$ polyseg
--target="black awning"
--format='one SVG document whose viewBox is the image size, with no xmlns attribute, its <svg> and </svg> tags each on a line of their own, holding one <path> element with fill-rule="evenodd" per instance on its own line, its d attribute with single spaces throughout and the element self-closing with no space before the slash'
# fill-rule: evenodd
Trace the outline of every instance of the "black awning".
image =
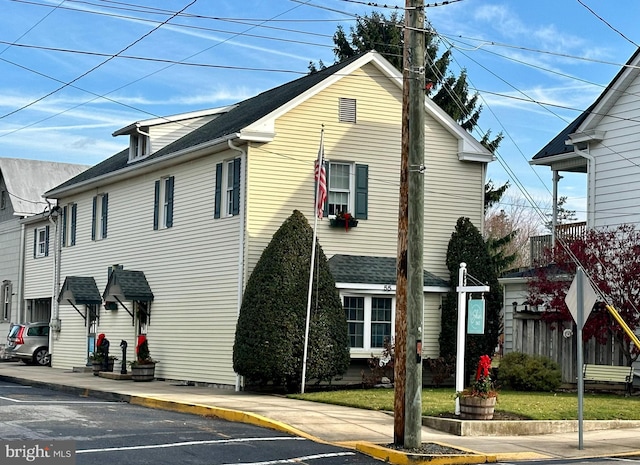
<svg viewBox="0 0 640 465">
<path fill-rule="evenodd" d="M 95 281 L 93 277 L 89 277 L 67 276 L 58 296 L 58 302 L 67 301 L 74 305 L 78 304 L 91 305 L 98 305 L 103 302 Z"/>
<path fill-rule="evenodd" d="M 104 302 L 123 301 L 141 301 L 148 302 L 153 301 L 154 296 L 143 272 L 119 269 L 114 269 L 110 275 L 103 296 Z"/>
</svg>

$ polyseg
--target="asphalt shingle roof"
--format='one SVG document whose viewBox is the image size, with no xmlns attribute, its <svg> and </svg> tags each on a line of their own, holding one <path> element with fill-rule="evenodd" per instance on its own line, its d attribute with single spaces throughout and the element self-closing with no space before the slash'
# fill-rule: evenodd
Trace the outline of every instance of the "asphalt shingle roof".
<svg viewBox="0 0 640 465">
<path fill-rule="evenodd" d="M 164 147 L 140 162 L 157 159 L 172 153 L 234 134 L 284 105 L 321 82 L 335 74 L 362 56 L 361 54 L 342 62 L 264 92 L 238 103 L 227 112 Z M 128 160 L 129 149 L 127 148 L 55 188 L 56 189 L 66 188 L 85 181 L 133 166 Z"/>
<path fill-rule="evenodd" d="M 384 284 L 395 285 L 396 281 L 396 257 L 378 257 L 346 255 L 335 255 L 328 260 L 329 266 L 336 282 L 345 283 Z M 449 287 L 449 283 L 427 271 L 424 271 L 424 286 L 435 287 Z"/>
<path fill-rule="evenodd" d="M 58 302 L 65 300 L 69 300 L 74 304 L 95 305 L 99 305 L 103 302 L 95 281 L 93 277 L 89 277 L 67 276 L 62 287 L 58 297 Z"/>
<path fill-rule="evenodd" d="M 140 301 L 153 301 L 154 296 L 143 272 L 119 269 L 114 269 L 111 274 L 104 292 L 103 296 L 107 301 L 111 297 L 116 296 L 131 301 L 135 300 Z"/>
<path fill-rule="evenodd" d="M 565 145 L 565 141 L 568 139 L 568 135 L 574 133 L 577 129 L 592 112 L 597 105 L 603 100 L 612 89 L 618 80 L 626 70 L 628 66 L 623 66 L 609 84 L 593 103 L 588 108 L 547 144 L 533 157 L 533 160 L 540 160 L 548 157 L 574 151 L 573 145 Z M 640 48 L 638 48 L 627 62 L 626 65 L 631 65 L 640 53 Z"/>
</svg>

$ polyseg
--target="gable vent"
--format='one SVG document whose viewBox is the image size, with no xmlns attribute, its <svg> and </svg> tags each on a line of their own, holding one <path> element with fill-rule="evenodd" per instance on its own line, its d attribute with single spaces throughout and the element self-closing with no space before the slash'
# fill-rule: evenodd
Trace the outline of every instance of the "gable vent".
<svg viewBox="0 0 640 465">
<path fill-rule="evenodd" d="M 356 123 L 356 99 L 346 98 L 339 98 L 339 122 L 350 123 Z"/>
</svg>

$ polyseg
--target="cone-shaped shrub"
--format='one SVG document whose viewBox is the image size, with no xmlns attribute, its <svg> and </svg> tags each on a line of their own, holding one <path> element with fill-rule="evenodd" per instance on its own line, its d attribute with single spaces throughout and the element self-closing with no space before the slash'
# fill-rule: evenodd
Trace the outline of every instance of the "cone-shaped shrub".
<svg viewBox="0 0 640 465">
<path fill-rule="evenodd" d="M 282 386 L 290 391 L 299 389 L 301 381 L 313 230 L 302 213 L 295 210 L 274 235 L 257 263 L 245 289 L 236 331 L 233 355 L 234 370 L 244 377 L 247 385 L 272 383 L 276 386 Z M 316 248 L 306 375 L 307 380 L 326 381 L 345 372 L 349 364 L 349 352 L 346 317 L 326 258 L 319 244 Z"/>
</svg>

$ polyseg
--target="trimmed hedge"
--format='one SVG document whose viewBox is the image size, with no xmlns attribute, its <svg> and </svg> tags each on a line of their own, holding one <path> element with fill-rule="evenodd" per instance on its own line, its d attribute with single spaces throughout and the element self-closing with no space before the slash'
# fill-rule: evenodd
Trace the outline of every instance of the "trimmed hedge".
<svg viewBox="0 0 640 465">
<path fill-rule="evenodd" d="M 559 388 L 561 384 L 561 372 L 560 367 L 557 363 L 546 357 L 521 353 L 517 352 L 507 353 L 502 359 L 498 371 L 498 380 L 501 386 L 510 388 L 520 391 L 553 391 Z"/>
</svg>

